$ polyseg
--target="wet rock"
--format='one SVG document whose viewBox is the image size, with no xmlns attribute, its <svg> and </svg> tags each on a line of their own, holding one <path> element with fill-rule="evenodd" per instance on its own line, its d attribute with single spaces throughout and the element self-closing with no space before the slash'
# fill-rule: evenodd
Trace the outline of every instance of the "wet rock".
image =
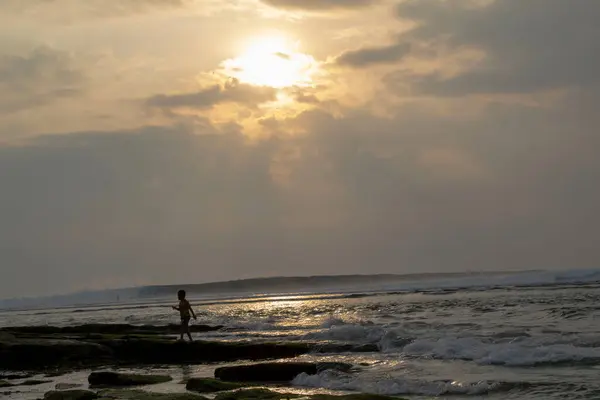
<svg viewBox="0 0 600 400">
<path fill-rule="evenodd" d="M 311 349 L 309 344 L 289 343 L 208 342 L 204 341 L 182 342 L 152 336 L 145 338 L 108 339 L 104 337 L 97 339 L 90 338 L 75 340 L 53 339 L 18 339 L 13 342 L 0 342 L 0 369 L 25 370 L 36 370 L 60 367 L 62 371 L 66 368 L 75 369 L 85 367 L 126 364 L 197 364 L 211 362 L 223 362 L 241 360 L 263 360 L 289 358 L 308 353 Z"/>
<path fill-rule="evenodd" d="M 1 374 L 0 372 L 0 380 L 11 380 L 26 379 L 31 377 L 32 375 L 28 373 L 22 372 L 24 373 L 13 373 Z"/>
<path fill-rule="evenodd" d="M 82 384 L 68 383 L 56 383 L 55 388 L 57 390 L 65 390 L 77 388 L 83 386 Z"/>
<path fill-rule="evenodd" d="M 58 370 L 56 371 L 48 372 L 43 376 L 48 378 L 51 377 L 58 377 L 66 374 L 68 372 L 64 371 Z"/>
<path fill-rule="evenodd" d="M 339 396 L 322 394 L 307 396 L 300 396 L 296 394 L 282 393 L 266 389 L 246 389 L 232 392 L 222 393 L 218 394 L 215 398 L 215 400 L 287 400 L 302 397 L 302 399 L 319 400 L 403 400 L 401 398 L 359 393 Z"/>
<path fill-rule="evenodd" d="M 15 336 L 9 333 L 0 331 L 0 341 L 7 342 L 13 341 L 17 338 Z"/>
<path fill-rule="evenodd" d="M 65 391 L 53 391 L 47 392 L 44 396 L 44 400 L 93 400 L 98 398 L 97 394 L 91 391 L 83 390 L 69 390 Z"/>
<path fill-rule="evenodd" d="M 29 379 L 17 385 L 22 386 L 35 386 L 53 382 L 50 380 L 45 380 Z"/>
<path fill-rule="evenodd" d="M 96 341 L 100 344 L 109 348 L 113 352 L 115 359 L 125 363 L 142 364 L 187 364 L 213 362 L 223 362 L 241 360 L 262 360 L 286 358 L 292 358 L 310 351 L 310 346 L 304 344 L 288 343 L 206 342 L 202 341 L 184 342 L 158 339 L 154 340 L 140 339 L 118 340 Z"/>
<path fill-rule="evenodd" d="M 60 365 L 80 365 L 89 362 L 100 363 L 112 357 L 112 351 L 108 348 L 99 344 L 72 340 L 38 340 L 20 339 L 15 341 L 5 342 L 0 341 L 0 368 L 11 369 L 38 369 Z"/>
<path fill-rule="evenodd" d="M 239 389 L 245 387 L 246 385 L 238 383 L 230 382 L 225 382 L 217 379 L 209 378 L 192 378 L 187 381 L 186 388 L 187 390 L 202 393 L 211 393 Z"/>
<path fill-rule="evenodd" d="M 172 380 L 171 376 L 161 375 L 151 375 L 131 374 L 127 374 L 112 372 L 94 372 L 89 375 L 88 380 L 89 384 L 93 387 L 115 387 L 148 385 L 168 382 Z"/>
<path fill-rule="evenodd" d="M 50 326 L 32 326 L 6 327 L 0 329 L 0 339 L 5 335 L 16 335 L 20 336 L 27 335 L 75 335 L 98 334 L 117 334 L 121 335 L 134 334 L 146 334 L 157 335 L 178 334 L 180 330 L 180 326 L 176 324 L 171 324 L 162 326 L 146 325 L 141 326 L 126 324 L 84 324 L 84 325 L 60 327 Z M 190 328 L 191 332 L 206 332 L 218 330 L 223 326 L 191 325 Z"/>
<path fill-rule="evenodd" d="M 224 381 L 237 382 L 288 382 L 294 379 L 298 375 L 302 373 L 313 375 L 325 370 L 336 369 L 336 370 L 347 371 L 352 368 L 352 364 L 338 363 L 318 363 L 296 362 L 294 363 L 266 363 L 226 367 L 220 367 L 215 370 L 215 377 Z"/>
<path fill-rule="evenodd" d="M 137 390 L 109 390 L 107 391 L 101 391 L 99 394 L 101 400 L 163 400 L 207 400 L 206 398 L 199 395 L 187 393 L 153 393 Z"/>
<path fill-rule="evenodd" d="M 371 394 L 363 393 L 358 393 L 356 394 L 352 394 L 339 396 L 335 395 L 321 394 L 311 396 L 311 400 L 403 400 L 402 398 Z"/>
<path fill-rule="evenodd" d="M 273 391 L 266 389 L 246 389 L 230 392 L 217 394 L 214 400 L 280 400 L 284 400 L 291 399 L 299 397 L 298 395 L 294 394 L 278 393 L 280 392 Z"/>
<path fill-rule="evenodd" d="M 319 353 L 333 353 L 356 352 L 364 353 L 367 352 L 379 352 L 379 348 L 377 344 L 363 344 L 359 345 L 355 344 L 346 344 L 328 343 L 324 343 L 315 346 L 315 351 Z"/>
</svg>

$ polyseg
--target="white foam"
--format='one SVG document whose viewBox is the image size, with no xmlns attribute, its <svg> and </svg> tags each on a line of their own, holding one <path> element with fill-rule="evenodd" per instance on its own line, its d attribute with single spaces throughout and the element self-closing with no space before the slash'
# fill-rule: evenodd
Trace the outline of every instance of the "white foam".
<svg viewBox="0 0 600 400">
<path fill-rule="evenodd" d="M 269 318 L 264 319 L 256 318 L 252 318 L 240 320 L 239 319 L 233 320 L 230 318 L 217 318 L 213 322 L 224 325 L 230 330 L 255 331 L 267 331 L 274 330 L 278 329 L 278 328 L 273 319 Z"/>
<path fill-rule="evenodd" d="M 374 326 L 368 326 L 353 324 L 345 324 L 343 325 L 333 325 L 328 329 L 316 332 L 312 332 L 305 335 L 303 339 L 322 340 L 353 341 L 364 343 L 364 342 L 371 343 L 378 342 L 385 335 L 386 331 L 382 327 Z"/>
<path fill-rule="evenodd" d="M 501 385 L 500 383 L 490 382 L 464 383 L 460 382 L 437 382 L 401 379 L 399 378 L 377 379 L 370 379 L 366 377 L 358 375 L 350 375 L 337 373 L 333 371 L 325 371 L 317 375 L 310 375 L 303 373 L 297 376 L 292 382 L 293 385 L 304 387 L 321 388 L 333 390 L 344 390 L 383 395 L 405 395 L 409 394 L 418 395 L 435 396 L 456 394 L 479 395 L 487 393 L 496 389 Z"/>
<path fill-rule="evenodd" d="M 344 319 L 340 317 L 336 317 L 332 315 L 324 319 L 320 326 L 323 328 L 331 328 L 336 326 L 340 326 L 349 324 L 350 323 L 344 320 Z"/>
<path fill-rule="evenodd" d="M 453 359 L 470 360 L 482 365 L 532 366 L 537 364 L 574 362 L 590 360 L 600 360 L 600 348 L 580 347 L 569 344 L 559 344 L 541 345 L 533 340 L 523 339 L 506 343 L 496 343 L 475 338 L 444 338 L 436 340 L 417 340 L 405 346 L 402 351 L 405 355 L 441 359 Z"/>
<path fill-rule="evenodd" d="M 404 347 L 408 343 L 413 342 L 411 338 L 400 336 L 396 331 L 390 330 L 384 333 L 378 342 L 378 346 L 381 352 L 396 352 Z"/>
</svg>

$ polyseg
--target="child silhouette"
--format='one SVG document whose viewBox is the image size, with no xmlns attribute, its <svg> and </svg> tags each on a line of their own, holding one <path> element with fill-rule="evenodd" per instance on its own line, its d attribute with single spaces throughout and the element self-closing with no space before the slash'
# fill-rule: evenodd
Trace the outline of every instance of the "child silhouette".
<svg viewBox="0 0 600 400">
<path fill-rule="evenodd" d="M 186 300 L 186 292 L 183 290 L 178 290 L 178 296 L 179 302 L 178 306 L 173 306 L 173 309 L 180 312 L 181 322 L 181 327 L 180 340 L 184 340 L 184 333 L 188 336 L 190 341 L 193 341 L 189 328 L 190 315 L 196 320 L 197 318 L 188 300 Z"/>
</svg>

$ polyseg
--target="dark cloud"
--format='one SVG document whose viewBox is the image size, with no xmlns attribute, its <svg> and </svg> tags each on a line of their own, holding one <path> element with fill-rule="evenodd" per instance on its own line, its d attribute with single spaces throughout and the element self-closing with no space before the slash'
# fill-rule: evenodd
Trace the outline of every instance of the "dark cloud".
<svg viewBox="0 0 600 400">
<path fill-rule="evenodd" d="M 217 104 L 224 103 L 240 103 L 250 105 L 256 105 L 275 100 L 277 92 L 274 88 L 266 87 L 254 86 L 233 81 L 225 85 L 215 85 L 201 90 L 197 92 L 171 95 L 160 94 L 149 98 L 146 102 L 147 106 L 167 109 L 176 108 L 200 108 L 198 109 L 210 108 Z"/>
<path fill-rule="evenodd" d="M 66 53 L 45 47 L 39 47 L 25 55 L 0 55 L 0 90 L 3 94 L 0 99 L 0 113 L 12 112 L 47 104 L 61 98 L 76 96 L 82 92 L 85 79 L 81 70 L 75 66 L 72 58 Z"/>
<path fill-rule="evenodd" d="M 491 106 L 478 122 L 442 117 L 434 118 L 423 110 L 391 120 L 370 118 L 359 113 L 340 120 L 319 112 L 304 116 L 303 125 L 311 127 L 313 152 L 305 150 L 304 154 L 315 154 L 314 158 L 298 169 L 310 171 L 315 168 L 332 175 L 331 181 L 345 193 L 336 203 L 338 210 L 346 210 L 347 248 L 352 248 L 353 260 L 344 265 L 359 263 L 378 266 L 386 271 L 464 269 L 540 268 L 558 268 L 594 265 L 600 253 L 593 243 L 600 238 L 600 228 L 591 220 L 600 210 L 600 192 L 594 182 L 600 178 L 600 164 L 595 158 L 593 149 L 600 145 L 600 138 L 594 134 L 600 121 L 588 114 L 575 125 L 571 122 L 583 115 L 576 109 L 588 100 L 572 98 L 574 105 L 560 110 L 529 109 L 516 106 Z"/>
<path fill-rule="evenodd" d="M 582 87 L 599 82 L 600 58 L 600 26 L 597 22 L 600 17 L 600 3 L 586 0 L 533 0 L 524 2 L 517 0 L 500 0 L 478 4 L 472 1 L 460 0 L 441 1 L 433 0 L 408 0 L 398 5 L 398 15 L 403 18 L 418 22 L 418 27 L 405 36 L 402 40 L 432 44 L 455 51 L 470 47 L 485 51 L 486 58 L 480 65 L 456 77 L 445 79 L 437 75 L 422 77 L 416 81 L 416 85 L 422 92 L 446 95 L 459 95 L 471 93 L 518 93 L 569 87 Z M 394 77 L 399 81 L 406 81 L 408 77 L 404 74 L 399 74 Z"/>
<path fill-rule="evenodd" d="M 394 63 L 400 60 L 410 53 L 410 45 L 407 43 L 400 43 L 387 46 L 365 48 L 346 52 L 339 56 L 336 60 L 337 64 L 345 66 L 356 67 L 358 68 L 370 66 L 376 64 Z"/>
<path fill-rule="evenodd" d="M 573 95 L 552 109 L 491 104 L 477 121 L 430 114 L 423 108 L 404 109 L 393 118 L 378 118 L 363 112 L 346 110 L 344 118 L 321 111 L 309 111 L 294 119 L 269 125 L 271 130 L 301 127 L 307 134 L 250 141 L 236 131 L 221 132 L 207 125 L 199 131 L 179 126 L 165 128 L 151 127 L 125 132 L 88 132 L 42 137 L 22 146 L 0 147 L 0 186 L 3 190 L 0 218 L 0 246 L 4 267 L 0 288 L 4 296 L 73 290 L 85 287 L 215 280 L 255 276 L 342 273 L 364 273 L 367 264 L 372 272 L 400 272 L 586 267 L 598 262 L 600 231 L 595 218 L 600 212 L 600 161 L 595 153 L 600 143 L 596 128 L 600 122 L 589 95 Z"/>
<path fill-rule="evenodd" d="M 350 9 L 366 7 L 377 3 L 381 0 L 261 0 L 266 4 L 280 8 L 294 9 L 301 10 L 318 11 L 338 9 Z"/>
<path fill-rule="evenodd" d="M 229 264 L 233 242 L 241 253 L 248 255 L 243 249 L 252 245 L 251 231 L 263 240 L 277 244 L 276 237 L 267 238 L 276 232 L 274 193 L 269 177 L 270 141 L 248 146 L 244 137 L 236 132 L 222 133 L 209 128 L 194 133 L 183 127 L 163 128 L 149 127 L 129 132 L 93 132 L 41 137 L 24 146 L 0 148 L 0 185 L 3 189 L 0 236 L 0 251 L 3 255 L 3 277 L 0 287 L 3 296 L 19 295 L 17 290 L 27 293 L 53 292 L 95 286 L 117 286 L 142 281 L 161 281 L 178 269 L 177 280 L 194 271 L 203 275 L 211 268 Z"/>
</svg>

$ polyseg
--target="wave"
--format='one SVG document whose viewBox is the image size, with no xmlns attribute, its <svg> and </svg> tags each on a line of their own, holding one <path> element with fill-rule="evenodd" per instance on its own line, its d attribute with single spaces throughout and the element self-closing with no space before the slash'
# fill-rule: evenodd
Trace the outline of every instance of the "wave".
<svg viewBox="0 0 600 400">
<path fill-rule="evenodd" d="M 247 321 L 234 323 L 227 326 L 226 330 L 231 332 L 242 331 L 264 331 L 285 330 L 282 328 L 278 327 L 273 323 L 268 321 L 255 320 L 257 321 Z"/>
<path fill-rule="evenodd" d="M 401 352 L 407 356 L 449 360 L 462 360 L 473 361 L 481 365 L 530 366 L 575 364 L 595 365 L 600 363 L 600 348 L 588 347 L 579 347 L 572 344 L 557 344 L 541 345 L 532 340 L 525 338 L 520 341 L 513 341 L 505 343 L 497 343 L 476 338 L 443 338 L 436 340 L 423 339 L 414 341 L 402 348 Z M 393 347 L 387 349 L 393 351 Z"/>
<path fill-rule="evenodd" d="M 351 293 L 353 294 L 349 294 L 341 296 L 342 298 L 349 299 L 363 298 L 370 297 L 378 295 L 377 293 Z"/>
<path fill-rule="evenodd" d="M 428 381 L 397 378 L 373 379 L 359 375 L 346 374 L 335 371 L 324 371 L 316 375 L 300 374 L 292 381 L 293 385 L 302 387 L 321 388 L 332 390 L 342 390 L 381 395 L 414 395 L 431 396 L 454 395 L 483 395 L 495 392 L 504 392 L 519 388 L 531 387 L 531 384 L 523 382 L 496 382 L 484 381 L 472 383 L 453 381 Z"/>
<path fill-rule="evenodd" d="M 319 340 L 332 340 L 345 342 L 349 341 L 373 343 L 374 342 L 379 342 L 385 333 L 385 329 L 381 327 L 373 327 L 358 325 L 342 325 L 340 326 L 332 326 L 329 330 L 308 333 L 303 337 L 304 339 Z"/>
<path fill-rule="evenodd" d="M 343 323 L 332 325 L 329 329 L 307 333 L 301 337 L 306 340 L 329 341 L 370 345 L 369 349 L 383 353 L 400 355 L 417 358 L 472 361 L 481 365 L 525 366 L 558 365 L 600 365 L 600 348 L 596 337 L 586 337 L 579 340 L 567 339 L 569 342 L 540 343 L 539 338 L 532 337 L 528 332 L 521 330 L 512 330 L 497 332 L 489 337 L 480 338 L 475 337 L 428 339 L 418 339 L 403 335 L 401 331 L 392 330 L 376 325 Z"/>
<path fill-rule="evenodd" d="M 323 320 L 319 326 L 321 330 L 307 333 L 301 339 L 309 340 L 330 341 L 369 343 L 378 343 L 387 332 L 385 328 L 370 321 L 366 320 L 362 320 L 358 318 L 342 317 L 331 315 Z"/>
</svg>

